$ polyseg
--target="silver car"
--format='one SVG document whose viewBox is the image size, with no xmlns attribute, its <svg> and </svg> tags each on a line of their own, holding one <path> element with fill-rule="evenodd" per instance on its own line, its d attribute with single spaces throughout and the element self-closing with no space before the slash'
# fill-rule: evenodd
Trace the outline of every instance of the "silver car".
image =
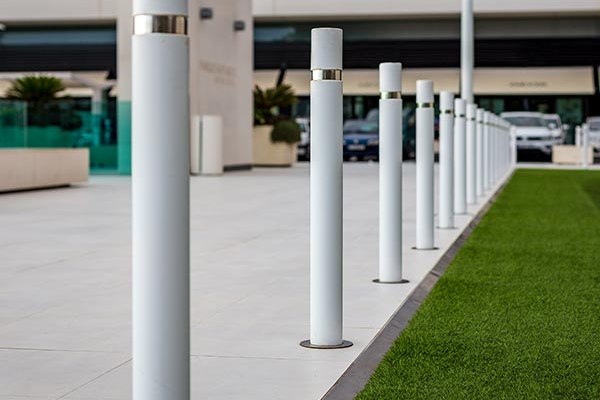
<svg viewBox="0 0 600 400">
<path fill-rule="evenodd" d="M 506 112 L 501 114 L 501 117 L 516 127 L 517 147 L 518 151 L 533 151 L 540 152 L 548 156 L 552 154 L 552 146 L 562 143 L 562 138 L 554 134 L 548 126 L 542 113 L 534 112 Z"/>
<path fill-rule="evenodd" d="M 589 135 L 589 143 L 594 147 L 594 153 L 600 153 L 600 115 L 595 117 L 589 117 L 586 122 L 587 122 Z"/>
</svg>

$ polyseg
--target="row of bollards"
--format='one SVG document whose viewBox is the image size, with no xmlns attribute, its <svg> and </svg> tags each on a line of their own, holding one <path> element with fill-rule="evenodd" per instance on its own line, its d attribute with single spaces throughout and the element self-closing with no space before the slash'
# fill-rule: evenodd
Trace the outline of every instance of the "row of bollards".
<svg viewBox="0 0 600 400">
<path fill-rule="evenodd" d="M 311 70 L 311 192 L 310 196 L 311 220 L 310 339 L 301 343 L 303 347 L 326 349 L 347 347 L 353 344 L 343 339 L 343 297 L 342 236 L 343 232 L 342 203 L 342 130 L 343 119 L 342 100 L 342 30 L 331 28 L 312 29 Z M 475 205 L 481 197 L 490 192 L 513 165 L 515 141 L 511 134 L 511 126 L 501 118 L 464 99 L 455 99 L 452 92 L 441 92 L 439 98 L 439 192 L 438 229 L 455 229 L 454 215 L 467 214 L 467 205 Z M 402 243 L 402 140 L 403 130 L 402 63 L 381 63 L 380 69 L 379 132 L 380 169 L 379 228 L 379 277 L 373 282 L 385 284 L 396 284 L 408 282 L 403 276 Z M 434 183 L 434 159 L 435 111 L 434 82 L 420 79 L 416 84 L 416 238 L 414 250 L 435 250 Z"/>
</svg>

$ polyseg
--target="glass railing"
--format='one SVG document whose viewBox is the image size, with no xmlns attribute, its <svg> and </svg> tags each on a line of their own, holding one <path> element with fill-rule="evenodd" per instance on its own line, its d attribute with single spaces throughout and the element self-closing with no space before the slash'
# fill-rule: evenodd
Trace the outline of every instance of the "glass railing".
<svg viewBox="0 0 600 400">
<path fill-rule="evenodd" d="M 0 100 L 0 148 L 90 148 L 90 170 L 95 173 L 108 172 L 116 172 L 118 165 L 118 156 L 115 113 L 110 111 L 107 103 L 91 103 L 87 101 L 79 101 L 71 99 L 62 99 L 41 105 L 34 105 L 18 101 Z"/>
</svg>

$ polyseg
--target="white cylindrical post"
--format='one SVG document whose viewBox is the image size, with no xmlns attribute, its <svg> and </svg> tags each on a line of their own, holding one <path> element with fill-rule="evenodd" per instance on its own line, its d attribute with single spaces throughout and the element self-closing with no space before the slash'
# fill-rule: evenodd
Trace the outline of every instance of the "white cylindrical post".
<svg viewBox="0 0 600 400">
<path fill-rule="evenodd" d="M 467 204 L 476 204 L 476 148 L 477 144 L 476 131 L 476 121 L 477 105 L 473 104 L 467 104 L 466 123 L 466 159 L 467 181 Z"/>
<path fill-rule="evenodd" d="M 343 132 L 342 69 L 342 29 L 318 28 L 312 30 L 311 39 L 311 159 L 310 182 L 310 286 L 310 340 L 301 342 L 302 346 L 312 348 L 334 348 L 349 347 L 351 343 L 343 340 L 342 335 L 343 302 L 342 269 L 342 161 Z"/>
<path fill-rule="evenodd" d="M 467 214 L 466 187 L 466 122 L 465 116 L 466 110 L 466 102 L 462 99 L 455 99 L 455 115 L 454 138 L 454 184 L 455 188 L 454 193 L 454 209 L 456 215 Z"/>
<path fill-rule="evenodd" d="M 473 0 L 462 0 L 461 25 L 461 97 L 468 103 L 474 103 L 473 92 L 473 79 L 474 57 L 474 27 L 473 4 Z"/>
<path fill-rule="evenodd" d="M 490 188 L 489 172 L 490 145 L 489 147 L 490 141 L 489 116 L 488 111 L 484 112 L 483 131 L 483 150 L 482 154 L 483 162 L 483 168 L 482 172 L 483 180 L 483 186 L 485 192 Z"/>
<path fill-rule="evenodd" d="M 477 138 L 476 159 L 476 192 L 477 196 L 481 196 L 484 194 L 483 183 L 483 134 L 484 118 L 485 110 L 478 107 L 476 114 L 476 134 Z"/>
<path fill-rule="evenodd" d="M 588 161 L 589 151 L 589 131 L 588 126 L 587 124 L 583 124 L 581 129 L 582 139 L 582 164 L 585 169 L 587 169 L 589 165 L 589 159 Z"/>
<path fill-rule="evenodd" d="M 439 227 L 442 229 L 449 229 L 454 228 L 454 93 L 448 92 L 440 92 L 440 194 L 439 217 Z"/>
<path fill-rule="evenodd" d="M 187 35 L 188 0 L 133 0 L 134 32 L 132 45 L 132 177 L 133 339 L 133 400 L 188 400 L 190 396 L 190 376 L 189 213 L 190 131 L 189 98 L 189 43 Z"/>
<path fill-rule="evenodd" d="M 576 147 L 581 147 L 582 140 L 581 142 L 582 129 L 581 126 L 577 126 L 575 129 L 575 143 Z"/>
<path fill-rule="evenodd" d="M 417 105 L 416 116 L 416 248 L 420 250 L 434 249 L 434 183 L 433 179 L 434 171 L 434 151 L 433 147 L 434 133 L 434 105 L 433 82 L 429 80 L 418 80 L 417 85 L 416 101 Z"/>
<path fill-rule="evenodd" d="M 511 125 L 509 129 L 510 129 L 510 138 L 511 162 L 513 166 L 516 166 L 518 160 L 517 141 L 516 126 L 512 125 Z"/>
<path fill-rule="evenodd" d="M 379 283 L 404 283 L 409 281 L 403 279 L 402 266 L 402 161 L 403 105 L 401 97 L 402 83 L 402 63 L 382 63 L 379 68 L 380 74 L 380 86 L 381 98 L 379 102 L 379 165 L 380 193 L 379 202 L 380 206 L 379 227 L 379 278 L 373 281 Z"/>
<path fill-rule="evenodd" d="M 439 227 L 443 229 L 449 229 L 454 227 L 454 153 L 454 111 L 454 93 L 444 91 L 440 93 L 440 112 L 439 123 L 440 129 L 439 170 L 440 179 L 439 184 L 440 191 L 439 206 Z"/>
</svg>

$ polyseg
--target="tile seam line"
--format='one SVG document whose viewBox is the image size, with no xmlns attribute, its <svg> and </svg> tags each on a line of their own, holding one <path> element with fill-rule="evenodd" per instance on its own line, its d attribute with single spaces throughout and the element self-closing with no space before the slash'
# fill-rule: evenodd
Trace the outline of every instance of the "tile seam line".
<svg viewBox="0 0 600 400">
<path fill-rule="evenodd" d="M 133 360 L 132 359 L 131 357 L 126 360 L 111 368 L 97 376 L 91 379 L 71 390 L 56 398 L 55 400 L 58 400 L 63 399 L 67 396 L 74 393 L 80 389 L 95 381 L 126 364 Z"/>
<path fill-rule="evenodd" d="M 321 400 L 341 400 L 354 399 L 365 386 L 387 352 L 409 323 L 437 282 L 445 272 L 467 240 L 486 214 L 512 178 L 517 168 L 513 167 L 505 176 L 503 182 L 495 188 L 494 192 L 482 207 L 445 252 L 441 256 L 433 267 L 398 308 L 379 331 L 375 337 L 350 365 L 321 398 Z"/>
</svg>

